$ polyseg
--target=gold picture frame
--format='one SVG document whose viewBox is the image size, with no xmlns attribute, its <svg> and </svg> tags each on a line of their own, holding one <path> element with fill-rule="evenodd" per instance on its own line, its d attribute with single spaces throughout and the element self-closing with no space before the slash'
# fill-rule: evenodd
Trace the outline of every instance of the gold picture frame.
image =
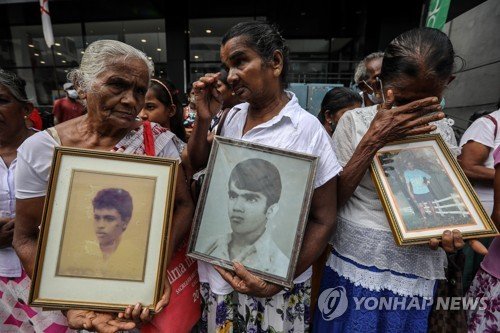
<svg viewBox="0 0 500 333">
<path fill-rule="evenodd" d="M 464 239 L 498 236 L 498 231 L 491 219 L 485 211 L 466 176 L 444 141 L 439 134 L 430 134 L 410 137 L 390 143 L 377 152 L 372 162 L 371 169 L 371 175 L 383 206 L 393 233 L 397 245 L 410 245 L 427 243 L 432 238 L 441 239 L 443 231 L 455 229 L 460 230 Z"/>
<path fill-rule="evenodd" d="M 188 248 L 188 256 L 234 271 L 232 259 L 239 261 L 252 273 L 267 281 L 289 288 L 293 285 L 293 280 L 307 221 L 313 190 L 313 184 L 318 160 L 316 156 L 276 148 L 244 141 L 216 136 L 214 140 L 205 177 L 196 210 Z M 241 244 L 243 238 L 247 242 L 246 246 L 236 246 L 236 240 Z"/>
<path fill-rule="evenodd" d="M 178 160 L 74 148 L 56 147 L 54 154 L 40 231 L 33 278 L 29 298 L 29 305 L 51 309 L 82 309 L 117 312 L 125 310 L 127 306 L 139 302 L 153 311 L 163 292 L 167 261 L 171 252 L 170 242 L 174 197 L 178 168 Z"/>
</svg>

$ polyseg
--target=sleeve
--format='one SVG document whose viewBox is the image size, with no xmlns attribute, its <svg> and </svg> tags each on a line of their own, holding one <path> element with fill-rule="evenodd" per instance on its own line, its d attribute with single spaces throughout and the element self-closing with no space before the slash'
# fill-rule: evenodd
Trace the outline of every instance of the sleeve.
<svg viewBox="0 0 500 333">
<path fill-rule="evenodd" d="M 45 132 L 39 132 L 28 139 L 19 147 L 17 155 L 17 161 L 15 177 L 16 199 L 26 199 L 44 196 L 46 195 L 48 181 L 50 174 L 51 164 L 53 153 L 53 145 L 49 145 L 41 136 Z"/>
<path fill-rule="evenodd" d="M 352 112 L 347 112 L 342 116 L 335 129 L 333 136 L 333 147 L 339 163 L 343 168 L 348 163 L 352 156 L 354 152 L 356 147 L 355 136 L 355 127 Z"/>
<path fill-rule="evenodd" d="M 160 157 L 171 158 L 176 159 L 180 161 L 180 155 L 176 145 L 173 139 L 172 138 L 162 149 L 162 150 L 157 153 L 156 156 Z"/>
<path fill-rule="evenodd" d="M 318 156 L 318 161 L 316 174 L 314 182 L 314 188 L 318 188 L 337 175 L 343 170 L 337 159 L 334 149 L 332 140 L 324 129 L 322 127 L 321 129 L 317 129 L 312 141 L 314 143 L 311 150 L 313 154 Z M 318 126 L 322 126 L 319 122 L 318 120 Z"/>
<path fill-rule="evenodd" d="M 496 148 L 493 154 L 494 158 L 494 164 L 496 168 L 497 166 L 500 162 L 500 146 Z"/>
<path fill-rule="evenodd" d="M 495 142 L 495 126 L 492 120 L 484 117 L 482 117 L 473 122 L 465 132 L 462 137 L 460 143 L 460 147 L 464 146 L 468 141 L 474 141 L 482 144 L 487 147 L 491 148 L 495 148 L 494 140 Z"/>
</svg>

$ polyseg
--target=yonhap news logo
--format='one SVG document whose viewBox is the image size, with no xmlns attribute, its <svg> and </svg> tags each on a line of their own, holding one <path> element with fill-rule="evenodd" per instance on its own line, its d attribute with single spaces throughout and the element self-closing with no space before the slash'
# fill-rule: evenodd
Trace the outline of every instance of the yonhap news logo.
<svg viewBox="0 0 500 333">
<path fill-rule="evenodd" d="M 323 320 L 330 321 L 342 316 L 347 310 L 350 301 L 354 303 L 354 310 L 374 311 L 378 310 L 393 311 L 423 311 L 435 305 L 437 310 L 453 311 L 458 310 L 477 310 L 482 311 L 487 308 L 488 298 L 452 297 L 439 297 L 435 299 L 431 297 L 405 296 L 381 297 L 355 297 L 349 298 L 344 287 L 338 286 L 324 290 L 320 295 L 318 299 L 318 307 L 321 313 Z"/>
<path fill-rule="evenodd" d="M 320 295 L 318 301 L 318 308 L 320 309 L 322 317 L 326 321 L 330 321 L 344 314 L 347 309 L 348 305 L 348 300 L 345 288 L 343 287 L 337 287 L 324 290 Z"/>
</svg>

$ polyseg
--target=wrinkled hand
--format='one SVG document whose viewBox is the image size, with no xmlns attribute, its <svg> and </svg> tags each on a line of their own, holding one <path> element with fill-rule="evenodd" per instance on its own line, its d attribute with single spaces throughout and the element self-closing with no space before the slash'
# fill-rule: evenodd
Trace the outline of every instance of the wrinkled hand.
<svg viewBox="0 0 500 333">
<path fill-rule="evenodd" d="M 388 143 L 405 137 L 411 135 L 426 134 L 436 129 L 436 125 L 429 125 L 430 122 L 436 121 L 444 118 L 444 114 L 440 105 L 437 97 L 430 97 L 422 99 L 403 105 L 393 108 L 394 100 L 393 90 L 388 90 L 386 103 L 381 104 L 377 113 L 371 124 L 367 134 L 371 135 L 375 141 L 383 146 Z M 428 113 L 438 112 L 433 114 Z"/>
<path fill-rule="evenodd" d="M 231 285 L 234 290 L 240 293 L 249 295 L 254 297 L 265 298 L 273 296 L 283 289 L 281 287 L 267 282 L 250 273 L 241 263 L 234 262 L 234 273 L 218 266 L 214 266 L 215 268 L 223 278 L 227 282 Z"/>
<path fill-rule="evenodd" d="M 86 310 L 68 310 L 66 315 L 67 317 L 69 327 L 73 329 L 84 329 L 92 331 L 96 331 L 102 333 L 114 333 L 123 330 L 130 330 L 135 328 L 136 324 L 132 321 L 121 319 L 116 317 L 116 314 L 110 313 L 102 313 Z"/>
<path fill-rule="evenodd" d="M 429 246 L 434 250 L 438 249 L 439 245 L 443 248 L 445 252 L 450 253 L 454 253 L 464 247 L 465 243 L 459 230 L 454 229 L 453 231 L 445 230 L 443 233 L 441 243 L 437 238 L 432 238 L 429 242 Z"/>
<path fill-rule="evenodd" d="M 217 83 L 220 73 L 208 73 L 197 81 L 193 83 L 193 89 L 196 102 L 195 101 L 196 107 L 197 117 L 200 117 L 202 119 L 211 119 L 221 110 L 223 99 L 222 101 L 222 96 L 217 89 Z"/>
<path fill-rule="evenodd" d="M 8 219 L 2 218 L 0 220 L 0 248 L 4 248 L 8 247 L 12 245 L 13 234 L 14 230 L 14 219 L 6 218 Z"/>
<path fill-rule="evenodd" d="M 134 306 L 131 305 L 127 307 L 125 311 L 118 314 L 118 319 L 130 320 L 136 323 L 137 326 L 140 326 L 145 323 L 149 322 L 152 318 L 150 311 L 148 307 L 143 308 L 141 304 L 138 303 Z M 168 305 L 171 293 L 171 286 L 167 278 L 165 278 L 164 293 L 159 301 L 155 307 L 155 313 L 160 312 L 164 307 Z"/>
</svg>

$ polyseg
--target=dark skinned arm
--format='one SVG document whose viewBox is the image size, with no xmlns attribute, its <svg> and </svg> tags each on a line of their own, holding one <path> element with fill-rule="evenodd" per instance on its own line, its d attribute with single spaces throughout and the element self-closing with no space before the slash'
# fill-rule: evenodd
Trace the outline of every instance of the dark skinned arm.
<svg viewBox="0 0 500 333">
<path fill-rule="evenodd" d="M 459 163 L 466 175 L 470 180 L 483 182 L 492 185 L 495 177 L 495 170 L 484 166 L 484 165 L 491 151 L 491 148 L 474 141 L 469 141 L 462 147 L 461 154 L 458 158 Z"/>
<path fill-rule="evenodd" d="M 178 171 L 175 195 L 174 211 L 173 213 L 172 240 L 174 248 L 178 248 L 179 247 L 190 230 L 194 211 L 194 204 L 190 195 L 185 179 L 183 168 L 180 165 Z"/>
<path fill-rule="evenodd" d="M 40 225 L 42 216 L 45 197 L 36 197 L 38 198 L 22 199 L 16 199 L 16 220 L 13 239 L 13 246 L 26 272 L 30 278 L 33 276 L 34 264 L 37 248 L 37 242 L 39 231 L 38 226 Z"/>
<path fill-rule="evenodd" d="M 436 97 L 430 97 L 415 101 L 408 104 L 393 108 L 394 98 L 392 91 L 388 89 L 386 103 L 381 105 L 367 132 L 357 146 L 351 158 L 347 163 L 339 178 L 338 187 L 337 205 L 339 209 L 348 201 L 358 186 L 369 167 L 377 151 L 389 142 L 411 135 L 428 133 L 435 129 L 436 125 L 429 125 L 430 122 L 439 120 L 444 117 L 444 113 L 438 112 L 429 115 L 429 113 L 442 110 Z"/>
</svg>

